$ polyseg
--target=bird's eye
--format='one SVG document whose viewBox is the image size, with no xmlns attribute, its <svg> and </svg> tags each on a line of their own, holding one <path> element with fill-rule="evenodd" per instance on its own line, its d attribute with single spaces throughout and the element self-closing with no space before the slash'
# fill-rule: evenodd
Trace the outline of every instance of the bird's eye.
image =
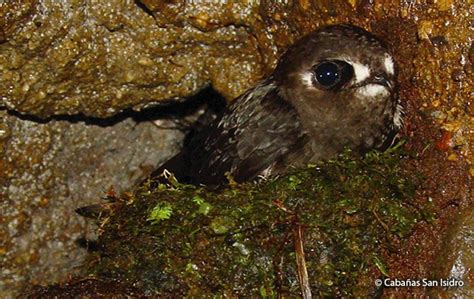
<svg viewBox="0 0 474 299">
<path fill-rule="evenodd" d="M 325 61 L 318 64 L 314 69 L 315 79 L 318 84 L 325 89 L 336 89 L 342 86 L 352 78 L 353 74 L 353 69 L 351 65 L 343 61 L 333 60 L 335 61 Z"/>
</svg>

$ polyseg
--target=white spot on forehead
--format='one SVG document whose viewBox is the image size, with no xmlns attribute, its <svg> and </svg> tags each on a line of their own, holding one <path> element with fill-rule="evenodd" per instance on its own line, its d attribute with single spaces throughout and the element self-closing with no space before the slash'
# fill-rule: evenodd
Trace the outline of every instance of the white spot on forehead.
<svg viewBox="0 0 474 299">
<path fill-rule="evenodd" d="M 358 94 L 364 97 L 374 97 L 380 95 L 388 95 L 389 93 L 386 87 L 383 86 L 379 84 L 368 84 L 359 88 L 357 91 Z"/>
<path fill-rule="evenodd" d="M 363 64 L 357 62 L 347 61 L 349 63 L 353 66 L 356 83 L 364 82 L 363 81 L 370 77 L 370 71 L 369 67 Z"/>
<path fill-rule="evenodd" d="M 394 75 L 394 63 L 393 59 L 389 54 L 385 54 L 384 64 L 386 72 L 390 75 Z"/>
</svg>

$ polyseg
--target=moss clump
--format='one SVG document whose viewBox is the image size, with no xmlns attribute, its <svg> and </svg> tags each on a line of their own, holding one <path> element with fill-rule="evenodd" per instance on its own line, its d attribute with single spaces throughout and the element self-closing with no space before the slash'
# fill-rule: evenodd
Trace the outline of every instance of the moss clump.
<svg viewBox="0 0 474 299">
<path fill-rule="evenodd" d="M 399 147 L 383 153 L 370 153 L 363 159 L 353 159 L 348 152 L 333 160 L 266 182 L 230 186 L 220 191 L 213 191 L 200 187 L 174 183 L 151 189 L 148 183 L 135 190 L 130 198 L 115 205 L 110 216 L 102 221 L 103 232 L 99 239 L 100 250 L 90 258 L 88 266 L 90 272 L 96 276 L 120 279 L 139 287 L 148 294 L 159 295 L 176 294 L 196 296 L 224 295 L 273 297 L 277 293 L 291 295 L 302 294 L 298 276 L 304 274 L 302 263 L 306 267 L 309 284 L 313 296 L 366 296 L 375 293 L 374 279 L 388 273 L 381 252 L 410 234 L 418 222 L 430 218 L 429 207 L 419 206 L 412 201 L 420 178 L 405 169 L 406 155 Z"/>
</svg>

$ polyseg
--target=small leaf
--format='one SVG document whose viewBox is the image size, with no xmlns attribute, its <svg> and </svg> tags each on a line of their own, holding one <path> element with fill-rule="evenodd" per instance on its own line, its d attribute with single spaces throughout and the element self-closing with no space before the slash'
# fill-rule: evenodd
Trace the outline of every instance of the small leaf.
<svg viewBox="0 0 474 299">
<path fill-rule="evenodd" d="M 168 203 L 159 203 L 153 208 L 148 217 L 147 220 L 155 224 L 163 220 L 169 219 L 171 216 L 172 212 L 172 208 L 170 204 Z"/>
<path fill-rule="evenodd" d="M 374 256 L 374 262 L 376 266 L 383 275 L 388 277 L 389 275 L 385 264 L 378 256 Z"/>
</svg>

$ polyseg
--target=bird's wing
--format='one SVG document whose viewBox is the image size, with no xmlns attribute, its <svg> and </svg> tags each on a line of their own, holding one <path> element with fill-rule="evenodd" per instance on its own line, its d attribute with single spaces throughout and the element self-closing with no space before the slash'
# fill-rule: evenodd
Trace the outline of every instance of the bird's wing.
<svg viewBox="0 0 474 299">
<path fill-rule="evenodd" d="M 228 112 L 211 124 L 208 129 L 202 131 L 190 143 L 186 151 L 187 165 L 186 169 L 188 177 L 195 183 L 218 184 L 226 181 L 225 173 L 229 172 L 236 181 L 240 182 L 254 178 L 283 158 L 288 152 L 293 151 L 295 146 L 299 146 L 304 138 L 303 129 L 298 119 L 297 113 L 290 103 L 280 97 L 274 83 L 264 82 L 235 100 Z"/>
</svg>

